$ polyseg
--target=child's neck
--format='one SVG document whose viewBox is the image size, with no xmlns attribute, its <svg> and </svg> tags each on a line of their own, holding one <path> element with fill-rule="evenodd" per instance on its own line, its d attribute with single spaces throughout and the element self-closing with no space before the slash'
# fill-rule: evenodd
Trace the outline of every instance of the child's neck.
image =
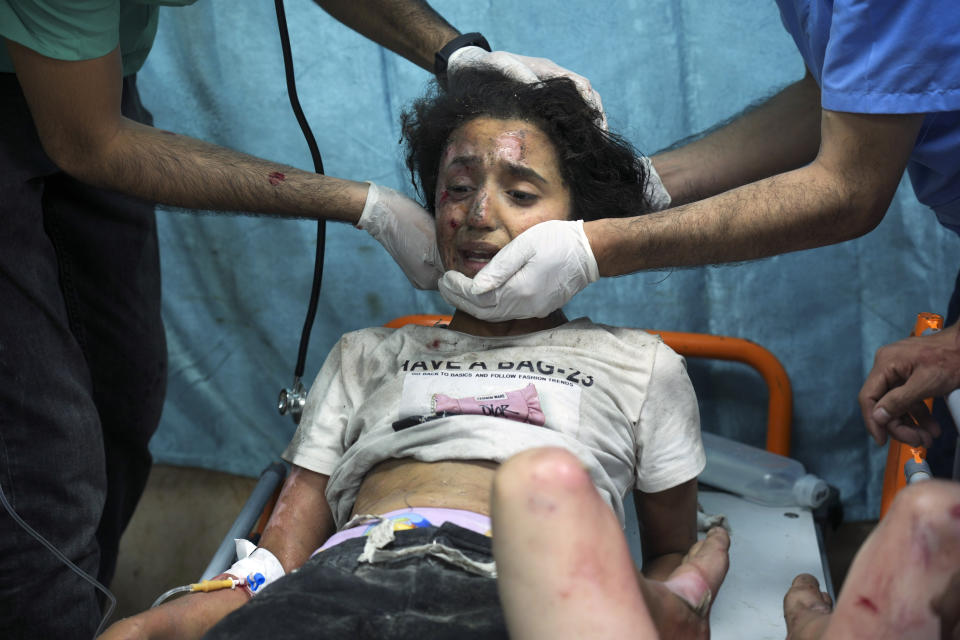
<svg viewBox="0 0 960 640">
<path fill-rule="evenodd" d="M 459 332 L 482 337 L 498 337 L 527 334 L 554 328 L 568 322 L 561 309 L 557 309 L 545 318 L 533 318 L 513 320 L 501 322 L 489 322 L 476 318 L 461 310 L 456 310 L 448 328 Z"/>
</svg>

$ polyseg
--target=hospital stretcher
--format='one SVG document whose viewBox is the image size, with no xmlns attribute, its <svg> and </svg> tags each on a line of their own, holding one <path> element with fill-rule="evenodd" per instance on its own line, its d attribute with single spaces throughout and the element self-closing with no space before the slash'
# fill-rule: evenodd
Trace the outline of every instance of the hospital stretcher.
<svg viewBox="0 0 960 640">
<path fill-rule="evenodd" d="M 810 509 L 798 506 L 784 507 L 766 506 L 700 483 L 698 500 L 706 514 L 723 514 L 731 529 L 730 568 L 712 607 L 710 616 L 711 636 L 714 640 L 782 640 L 787 636 L 781 602 L 794 577 L 802 572 L 814 575 L 823 589 L 834 595 L 821 533 Z M 738 338 L 689 333 L 657 332 L 673 350 L 688 358 L 697 357 L 740 362 L 754 368 L 764 380 L 768 389 L 766 449 L 783 456 L 789 456 L 792 409 L 792 391 L 787 373 L 773 354 L 757 344 Z M 635 562 L 639 565 L 641 558 L 639 528 L 633 508 L 625 502 L 626 522 L 625 533 Z"/>
<path fill-rule="evenodd" d="M 820 581 L 821 587 L 834 595 L 819 530 L 810 509 L 801 507 L 769 507 L 701 484 L 699 502 L 707 514 L 725 514 L 731 530 L 730 569 L 712 608 L 711 617 L 712 639 L 721 640 L 749 638 L 753 640 L 782 639 L 787 636 L 782 613 L 782 599 L 797 573 L 810 573 Z M 762 347 L 743 339 L 710 335 L 656 331 L 668 345 L 683 356 L 709 358 L 741 362 L 757 370 L 769 388 L 766 449 L 781 455 L 789 455 L 792 402 L 792 392 L 787 374 L 775 356 Z M 201 577 L 204 581 L 222 573 L 234 561 L 234 538 L 258 539 L 286 473 L 284 465 L 278 462 L 268 467 Z M 640 564 L 640 537 L 631 494 L 625 501 L 627 540 L 636 563 Z M 431 325 L 449 320 L 449 316 L 418 315 L 399 318 L 386 325 L 395 328 L 412 322 Z"/>
</svg>

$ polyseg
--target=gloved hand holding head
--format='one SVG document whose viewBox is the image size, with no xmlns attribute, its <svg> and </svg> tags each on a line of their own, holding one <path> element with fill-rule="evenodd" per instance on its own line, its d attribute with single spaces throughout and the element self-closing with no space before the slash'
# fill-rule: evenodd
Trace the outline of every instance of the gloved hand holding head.
<svg viewBox="0 0 960 640">
<path fill-rule="evenodd" d="M 587 78 L 566 69 L 548 59 L 523 56 L 503 51 L 493 51 L 485 38 L 480 33 L 470 33 L 460 35 L 449 42 L 436 54 L 435 73 L 441 86 L 457 91 L 459 85 L 470 80 L 471 76 L 469 71 L 481 68 L 496 70 L 508 78 L 519 82 L 532 83 L 558 77 L 565 77 L 572 81 L 583 97 L 596 111 L 596 115 L 601 125 L 605 130 L 607 123 L 600 96 L 593 88 Z"/>
<path fill-rule="evenodd" d="M 470 81 L 470 73 L 462 73 L 476 67 L 486 67 L 500 72 L 509 78 L 522 82 L 531 83 L 552 78 L 565 77 L 572 81 L 587 103 L 596 110 L 596 115 L 602 128 L 607 129 L 607 121 L 600 96 L 593 88 L 588 79 L 558 65 L 549 59 L 525 56 L 502 51 L 489 52 L 477 46 L 468 46 L 456 50 L 450 56 L 448 64 L 448 86 L 456 92 L 458 85 Z"/>
<path fill-rule="evenodd" d="M 435 215 L 439 254 L 447 273 L 441 281 L 441 292 L 448 301 L 474 317 L 486 320 L 544 317 L 558 309 L 578 291 L 598 278 L 597 265 L 582 230 L 582 221 L 603 217 L 633 216 L 648 210 L 647 167 L 626 141 L 602 128 L 597 110 L 582 98 L 574 82 L 564 77 L 531 84 L 506 77 L 498 71 L 479 68 L 460 72 L 457 83 L 446 92 L 434 90 L 403 115 L 403 131 L 407 146 L 407 164 L 429 212 Z M 488 265 L 497 253 L 517 253 L 512 242 L 521 235 L 532 240 L 519 248 L 523 264 L 550 264 L 547 270 L 533 270 L 532 276 L 514 283 L 511 296 L 497 290 L 478 301 L 463 294 L 484 278 L 495 264 Z"/>
</svg>

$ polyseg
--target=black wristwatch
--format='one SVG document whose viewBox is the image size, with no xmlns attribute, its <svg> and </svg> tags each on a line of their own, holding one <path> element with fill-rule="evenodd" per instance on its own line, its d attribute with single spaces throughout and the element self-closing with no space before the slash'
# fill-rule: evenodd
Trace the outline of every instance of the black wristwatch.
<svg viewBox="0 0 960 640">
<path fill-rule="evenodd" d="M 468 46 L 478 46 L 490 52 L 491 48 L 488 42 L 483 35 L 477 32 L 459 35 L 442 47 L 435 55 L 434 71 L 438 81 L 445 90 L 447 86 L 447 69 L 449 57 L 458 49 Z"/>
</svg>

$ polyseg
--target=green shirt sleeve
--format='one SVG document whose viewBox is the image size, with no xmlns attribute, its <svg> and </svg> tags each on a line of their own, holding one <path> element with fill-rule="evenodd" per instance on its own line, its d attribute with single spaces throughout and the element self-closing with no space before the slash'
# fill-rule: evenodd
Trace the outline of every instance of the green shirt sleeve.
<svg viewBox="0 0 960 640">
<path fill-rule="evenodd" d="M 0 0 L 0 36 L 18 43 L 48 57 L 71 61 L 93 59 L 107 54 L 119 45 L 123 59 L 123 70 L 125 75 L 136 72 L 142 65 L 153 43 L 157 28 L 159 11 L 158 4 L 190 4 L 193 0 Z M 0 72 L 13 72 L 14 68 L 5 47 L 0 49 Z"/>
<path fill-rule="evenodd" d="M 45 56 L 57 59 L 75 61 L 95 58 L 107 54 L 119 44 L 120 0 L 85 0 L 81 2 L 71 2 L 67 0 L 36 0 L 30 1 L 0 0 L 0 34 Z"/>
</svg>

